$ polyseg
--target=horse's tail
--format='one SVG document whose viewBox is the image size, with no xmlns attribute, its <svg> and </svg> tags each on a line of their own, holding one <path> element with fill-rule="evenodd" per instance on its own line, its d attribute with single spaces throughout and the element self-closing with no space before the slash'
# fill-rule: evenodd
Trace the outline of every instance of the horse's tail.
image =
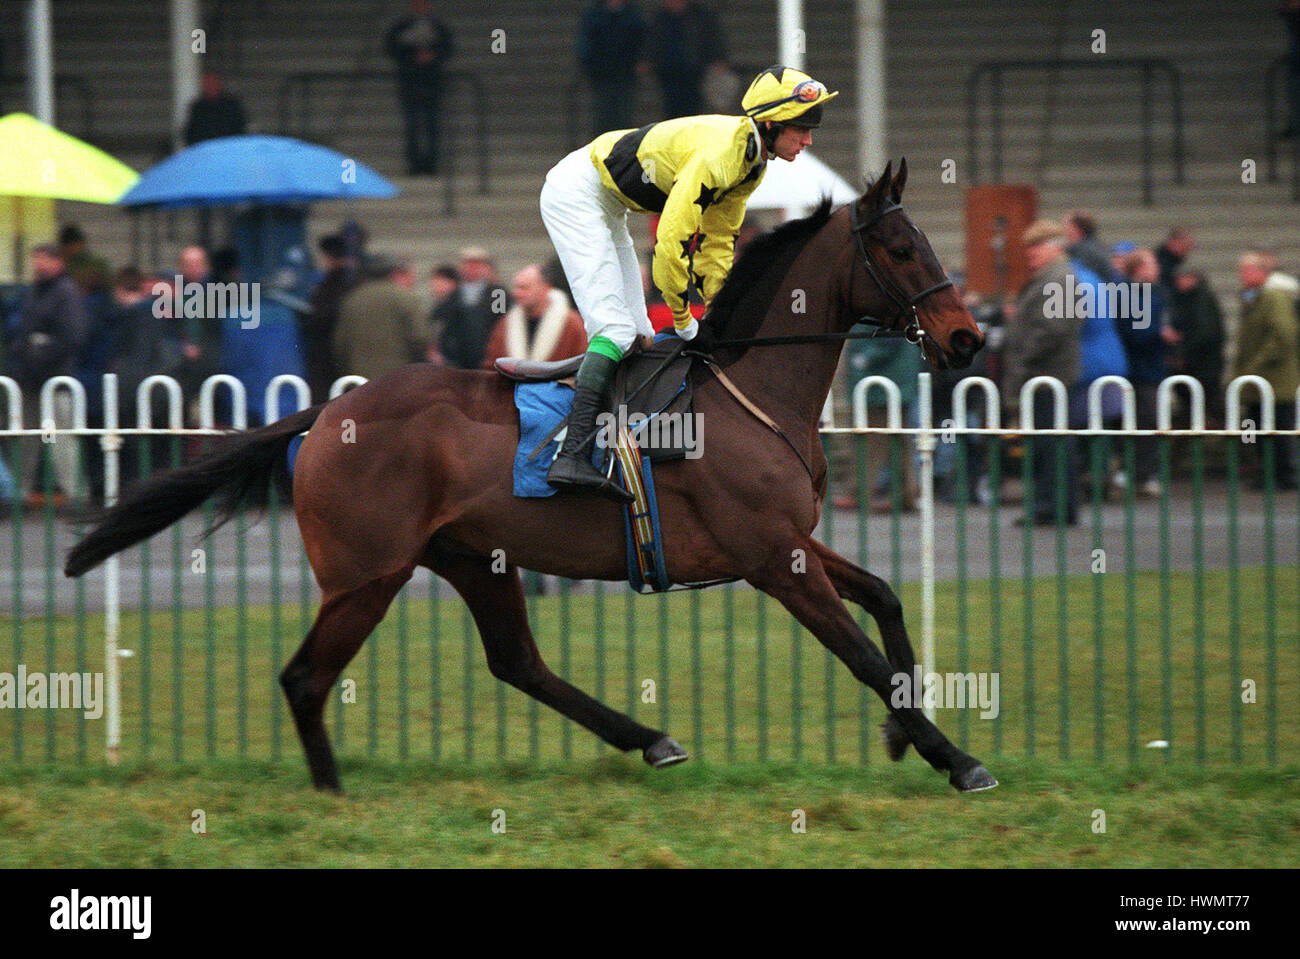
<svg viewBox="0 0 1300 959">
<path fill-rule="evenodd" d="M 95 567 L 109 557 L 166 528 L 220 492 L 216 521 L 208 534 L 229 520 L 241 505 L 263 510 L 268 505 L 272 478 L 287 474 L 287 449 L 294 438 L 312 426 L 324 407 L 323 403 L 284 418 L 262 428 L 226 439 L 215 449 L 188 466 L 155 474 L 137 485 L 112 507 L 95 517 L 96 527 L 70 551 L 64 571 L 68 577 L 76 577 Z"/>
</svg>

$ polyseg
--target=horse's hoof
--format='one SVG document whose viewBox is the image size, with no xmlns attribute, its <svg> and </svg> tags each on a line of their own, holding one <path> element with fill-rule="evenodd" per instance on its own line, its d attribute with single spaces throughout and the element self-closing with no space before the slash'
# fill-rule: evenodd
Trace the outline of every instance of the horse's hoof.
<svg viewBox="0 0 1300 959">
<path fill-rule="evenodd" d="M 953 770 L 950 775 L 950 784 L 960 791 L 965 792 L 983 791 L 996 787 L 999 783 L 987 770 L 983 765 L 978 763 L 962 771 Z"/>
<path fill-rule="evenodd" d="M 882 735 L 889 759 L 896 762 L 902 759 L 910 742 L 909 738 L 896 718 L 892 715 L 881 727 Z"/>
<path fill-rule="evenodd" d="M 660 768 L 677 764 L 686 761 L 689 757 L 686 751 L 675 741 L 668 736 L 664 736 L 643 751 L 643 757 L 646 763 L 655 768 Z"/>
</svg>

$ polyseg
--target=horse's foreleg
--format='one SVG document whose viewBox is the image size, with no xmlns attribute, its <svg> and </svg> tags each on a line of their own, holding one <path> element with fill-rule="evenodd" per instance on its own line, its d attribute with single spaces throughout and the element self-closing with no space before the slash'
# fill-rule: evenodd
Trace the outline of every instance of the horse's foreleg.
<svg viewBox="0 0 1300 959">
<path fill-rule="evenodd" d="M 336 765 L 323 720 L 324 706 L 335 681 L 385 614 L 392 600 L 411 575 L 413 567 L 406 568 L 324 601 L 313 625 L 302 645 L 284 668 L 280 678 L 304 749 L 314 785 L 319 789 L 341 791 Z"/>
<path fill-rule="evenodd" d="M 479 629 L 491 674 L 578 723 L 620 751 L 640 749 L 646 762 L 655 767 L 671 765 L 689 758 L 683 748 L 665 734 L 639 724 L 626 715 L 613 710 L 554 674 L 542 659 L 528 623 L 525 598 L 516 567 L 512 563 L 501 573 L 492 572 L 487 558 L 438 554 L 426 558 L 429 566 L 436 573 L 449 581 L 466 602 Z"/>
<path fill-rule="evenodd" d="M 748 578 L 753 585 L 777 599 L 824 645 L 846 664 L 855 677 L 875 691 L 882 699 L 923 758 L 938 770 L 950 772 L 949 782 L 961 791 L 989 788 L 997 783 L 978 761 L 953 745 L 916 705 L 894 706 L 894 669 L 858 626 L 840 599 L 814 544 L 809 540 L 790 545 L 803 549 L 807 558 L 806 572 L 792 572 L 789 550 L 781 550 L 767 567 Z"/>
<path fill-rule="evenodd" d="M 905 627 L 901 601 L 885 581 L 849 561 L 822 544 L 814 541 L 813 547 L 838 595 L 862 607 L 877 623 L 888 659 L 896 672 L 912 676 L 916 665 L 915 655 Z M 883 731 L 889 756 L 896 761 L 902 759 L 910 740 L 896 715 L 891 714 L 884 725 Z"/>
</svg>

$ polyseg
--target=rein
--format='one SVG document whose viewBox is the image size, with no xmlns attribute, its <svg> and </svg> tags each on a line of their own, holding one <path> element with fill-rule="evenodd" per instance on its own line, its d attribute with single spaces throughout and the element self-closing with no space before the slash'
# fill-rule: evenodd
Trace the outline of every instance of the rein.
<svg viewBox="0 0 1300 959">
<path fill-rule="evenodd" d="M 899 310 L 892 321 L 884 321 L 874 317 L 863 317 L 858 322 L 876 326 L 875 330 L 868 332 L 833 332 L 745 338 L 713 341 L 712 349 L 741 346 L 774 346 L 891 337 L 901 337 L 924 350 L 924 342 L 929 336 L 920 327 L 917 305 L 928 296 L 953 285 L 953 281 L 947 278 L 910 296 L 880 270 L 867 247 L 865 235 L 880 219 L 889 214 L 902 211 L 901 203 L 889 202 L 866 221 L 860 220 L 857 203 L 850 205 L 850 227 L 867 273 L 879 289 Z M 780 437 L 795 453 L 811 479 L 816 483 L 811 465 L 787 433 L 730 380 L 709 354 L 692 349 L 688 341 L 681 353 L 697 357 L 741 406 Z"/>
<path fill-rule="evenodd" d="M 881 321 L 871 318 L 863 318 L 857 322 L 874 325 L 878 328 L 872 331 L 807 334 L 798 334 L 713 341 L 714 349 L 719 348 L 741 346 L 766 346 L 789 345 L 857 339 L 898 338 L 908 337 L 909 342 L 919 342 L 910 338 L 906 331 L 889 328 Z"/>
<path fill-rule="evenodd" d="M 887 321 L 872 317 L 863 317 L 857 322 L 877 327 L 873 332 L 818 333 L 746 338 L 714 341 L 713 348 L 744 346 L 772 346 L 841 341 L 853 339 L 904 338 L 914 345 L 920 346 L 928 335 L 920 327 L 917 305 L 928 296 L 953 285 L 953 281 L 947 278 L 910 296 L 881 271 L 867 248 L 865 235 L 885 215 L 902 211 L 901 203 L 892 202 L 887 204 L 866 221 L 860 220 L 857 202 L 850 205 L 850 227 L 867 273 L 879 289 L 899 310 L 892 321 Z"/>
</svg>

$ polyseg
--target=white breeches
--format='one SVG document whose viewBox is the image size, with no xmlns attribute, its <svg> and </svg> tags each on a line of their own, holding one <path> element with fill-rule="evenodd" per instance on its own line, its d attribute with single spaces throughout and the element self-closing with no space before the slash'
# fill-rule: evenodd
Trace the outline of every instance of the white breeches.
<svg viewBox="0 0 1300 959">
<path fill-rule="evenodd" d="M 540 197 L 540 213 L 572 290 L 574 303 L 584 322 L 589 340 L 603 335 L 625 353 L 638 335 L 654 336 L 648 317 L 640 267 L 629 231 L 627 208 L 603 185 L 585 147 L 569 154 L 548 172 Z"/>
</svg>

